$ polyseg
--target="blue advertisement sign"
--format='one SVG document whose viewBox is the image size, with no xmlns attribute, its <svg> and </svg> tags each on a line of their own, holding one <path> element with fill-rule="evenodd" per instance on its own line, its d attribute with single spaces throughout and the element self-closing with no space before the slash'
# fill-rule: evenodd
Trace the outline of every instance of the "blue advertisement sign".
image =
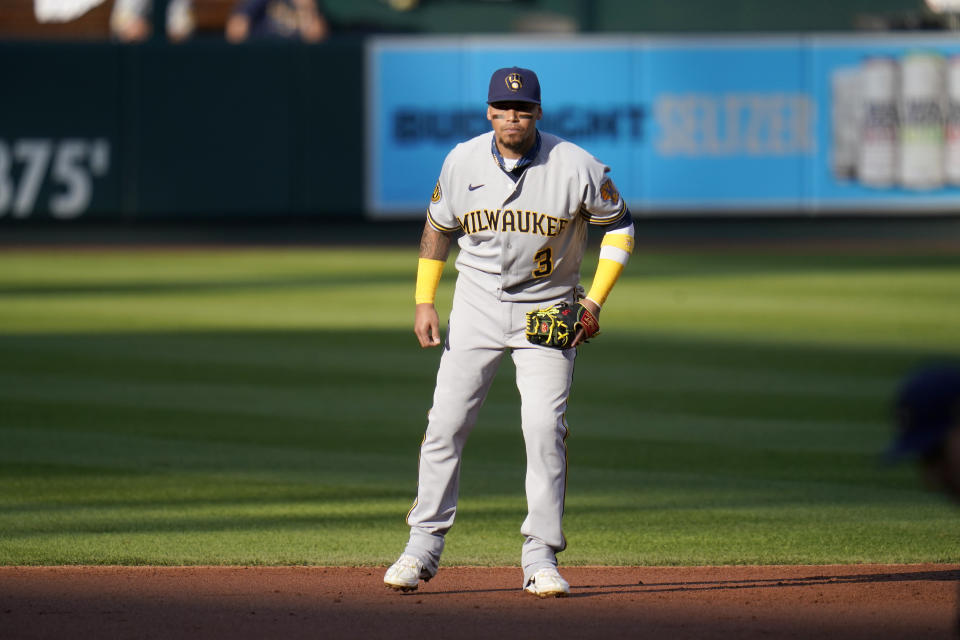
<svg viewBox="0 0 960 640">
<path fill-rule="evenodd" d="M 486 98 L 491 71 L 502 67 L 519 66 L 536 70 L 540 80 L 545 108 L 541 129 L 574 141 L 587 142 L 589 151 L 624 174 L 624 181 L 632 170 L 636 149 L 642 143 L 643 114 L 634 97 L 636 53 L 624 46 L 535 43 L 519 44 L 515 41 L 489 42 L 435 41 L 429 46 L 407 39 L 376 40 L 368 54 L 368 83 L 368 210 L 376 214 L 406 213 L 424 210 L 446 154 L 458 143 L 490 130 L 486 115 Z"/>
<path fill-rule="evenodd" d="M 487 85 L 492 70 L 512 65 L 535 69 L 541 81 L 544 115 L 540 128 L 579 144 L 613 169 L 611 175 L 634 213 L 871 211 L 907 207 L 943 211 L 960 205 L 960 63 L 954 62 L 960 46 L 943 37 L 859 38 L 785 36 L 753 38 L 640 38 L 541 40 L 474 38 L 453 40 L 401 37 L 372 39 L 368 52 L 368 131 L 367 210 L 379 217 L 419 215 L 425 207 L 445 156 L 455 144 L 490 130 L 484 114 Z"/>
</svg>

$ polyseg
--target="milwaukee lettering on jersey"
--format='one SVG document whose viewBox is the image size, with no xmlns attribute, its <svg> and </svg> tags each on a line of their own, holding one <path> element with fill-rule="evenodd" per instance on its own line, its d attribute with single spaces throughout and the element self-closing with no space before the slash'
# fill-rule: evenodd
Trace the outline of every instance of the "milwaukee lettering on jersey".
<svg viewBox="0 0 960 640">
<path fill-rule="evenodd" d="M 471 211 L 457 219 L 461 227 L 466 234 L 472 234 L 484 231 L 507 232 L 517 232 L 550 237 L 559 235 L 570 221 L 533 211 L 516 211 L 509 209 L 502 209 L 490 210 L 484 209 Z"/>
</svg>

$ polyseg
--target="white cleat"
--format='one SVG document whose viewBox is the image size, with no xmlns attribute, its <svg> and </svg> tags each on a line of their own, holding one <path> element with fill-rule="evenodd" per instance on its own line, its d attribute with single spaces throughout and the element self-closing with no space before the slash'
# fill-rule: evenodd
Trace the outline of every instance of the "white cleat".
<svg viewBox="0 0 960 640">
<path fill-rule="evenodd" d="M 384 582 L 387 587 L 399 591 L 413 591 L 417 589 L 420 579 L 429 580 L 429 576 L 425 576 L 423 563 L 415 557 L 410 555 L 402 555 L 387 571 L 384 577 Z"/>
<path fill-rule="evenodd" d="M 554 597 L 565 597 L 569 595 L 570 588 L 568 583 L 559 573 L 555 567 L 542 569 L 535 573 L 526 587 L 525 591 L 541 598 Z"/>
</svg>

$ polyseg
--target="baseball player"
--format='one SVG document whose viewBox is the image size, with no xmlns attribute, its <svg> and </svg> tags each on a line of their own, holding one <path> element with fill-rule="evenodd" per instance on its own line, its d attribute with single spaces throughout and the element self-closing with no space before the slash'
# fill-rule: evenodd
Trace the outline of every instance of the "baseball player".
<svg viewBox="0 0 960 640">
<path fill-rule="evenodd" d="M 897 434 L 886 454 L 886 460 L 891 463 L 909 459 L 917 460 L 923 480 L 929 487 L 943 492 L 956 503 L 960 505 L 960 362 L 943 361 L 927 364 L 911 372 L 902 380 L 895 399 L 894 408 Z M 954 618 L 954 637 L 960 637 L 960 595 L 957 596 L 958 608 Z"/>
<path fill-rule="evenodd" d="M 921 367 L 907 375 L 902 382 L 896 398 L 895 408 L 898 431 L 896 439 L 887 453 L 887 460 L 891 462 L 912 458 L 918 459 L 924 479 L 930 487 L 940 489 L 960 504 L 960 363 L 937 363 Z"/>
<path fill-rule="evenodd" d="M 440 346 L 439 317 L 433 301 L 453 236 L 459 233 L 458 277 L 426 432 L 420 452 L 417 498 L 406 519 L 411 531 L 405 551 L 384 575 L 387 587 L 408 592 L 436 574 L 447 531 L 454 525 L 462 451 L 504 353 L 512 355 L 521 399 L 521 424 L 527 459 L 525 487 L 529 511 L 520 529 L 525 538 L 522 548 L 523 589 L 540 597 L 568 595 L 570 586 L 557 571 L 557 554 L 567 546 L 562 529 L 566 473 L 566 410 L 577 346 L 598 330 L 597 316 L 633 250 L 633 219 L 602 163 L 578 146 L 536 128 L 542 116 L 539 80 L 533 71 L 515 67 L 496 70 L 489 81 L 487 116 L 493 130 L 458 145 L 446 156 L 427 213 L 419 251 L 414 331 L 422 347 Z M 606 228 L 592 287 L 585 297 L 578 283 L 589 224 Z"/>
</svg>

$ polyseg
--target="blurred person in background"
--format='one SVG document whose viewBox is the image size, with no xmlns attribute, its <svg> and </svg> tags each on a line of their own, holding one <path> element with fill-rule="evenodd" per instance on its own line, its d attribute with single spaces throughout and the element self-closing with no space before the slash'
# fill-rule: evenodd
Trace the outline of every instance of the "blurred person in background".
<svg viewBox="0 0 960 640">
<path fill-rule="evenodd" d="M 887 454 L 888 460 L 894 462 L 906 459 L 917 459 L 924 479 L 930 487 L 944 492 L 960 504 L 960 365 L 946 364 L 926 365 L 907 375 L 902 382 L 897 395 L 895 408 L 898 433 Z"/>
<path fill-rule="evenodd" d="M 240 43 L 252 38 L 270 38 L 299 39 L 305 42 L 315 43 L 323 40 L 329 35 L 329 26 L 322 9 L 315 0 L 238 0 L 226 24 L 225 34 L 228 41 L 232 43 Z"/>
<path fill-rule="evenodd" d="M 152 33 L 153 0 L 116 0 L 110 18 L 111 33 L 121 42 L 138 42 L 148 39 Z M 192 34 L 195 26 L 192 11 L 192 0 L 167 0 L 167 22 L 166 26 L 167 36 L 171 41 L 178 42 L 185 40 Z"/>
<path fill-rule="evenodd" d="M 960 505 L 960 364 L 935 364 L 922 367 L 907 375 L 902 382 L 896 398 L 895 410 L 898 434 L 887 453 L 887 461 L 894 462 L 910 459 L 918 460 L 924 481 L 930 488 L 941 491 Z M 958 607 L 954 621 L 954 637 L 960 637 L 960 593 L 957 598 Z"/>
</svg>

